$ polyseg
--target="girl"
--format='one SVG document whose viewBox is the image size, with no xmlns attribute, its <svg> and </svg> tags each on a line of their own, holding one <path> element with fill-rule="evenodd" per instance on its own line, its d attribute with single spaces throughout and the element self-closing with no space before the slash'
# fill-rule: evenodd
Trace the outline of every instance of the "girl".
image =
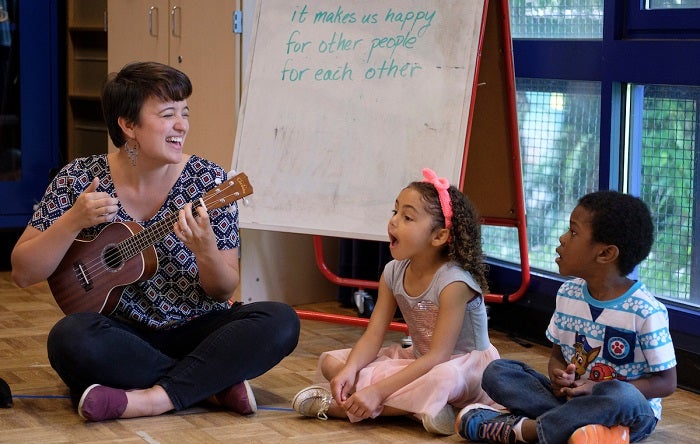
<svg viewBox="0 0 700 444">
<path fill-rule="evenodd" d="M 488 339 L 487 318 L 483 295 L 487 290 L 486 267 L 482 260 L 479 218 L 470 201 L 455 187 L 429 169 L 423 169 L 424 181 L 411 183 L 400 192 L 388 225 L 391 255 L 394 259 L 386 265 L 379 282 L 378 299 L 366 330 L 353 348 L 326 352 L 320 356 L 317 376 L 331 382 L 329 391 L 327 383 L 304 388 L 293 399 L 293 408 L 302 415 L 325 419 L 329 416 L 349 419 L 354 422 L 379 416 L 409 415 L 421 422 L 430 433 L 449 435 L 454 433 L 455 409 L 476 402 L 495 405 L 482 390 L 480 385 L 483 368 L 500 355 Z M 398 343 L 381 349 L 388 326 L 398 307 L 408 325 L 413 345 L 404 349 Z"/>
</svg>

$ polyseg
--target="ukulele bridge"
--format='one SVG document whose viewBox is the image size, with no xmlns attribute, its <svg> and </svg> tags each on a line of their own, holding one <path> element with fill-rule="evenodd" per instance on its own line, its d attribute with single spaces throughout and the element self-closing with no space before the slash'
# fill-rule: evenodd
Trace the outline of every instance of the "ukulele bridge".
<svg viewBox="0 0 700 444">
<path fill-rule="evenodd" d="M 83 262 L 75 262 L 73 265 L 74 271 L 77 278 L 80 283 L 80 285 L 86 292 L 91 291 L 93 287 L 92 280 L 90 276 L 88 271 L 85 266 Z"/>
</svg>

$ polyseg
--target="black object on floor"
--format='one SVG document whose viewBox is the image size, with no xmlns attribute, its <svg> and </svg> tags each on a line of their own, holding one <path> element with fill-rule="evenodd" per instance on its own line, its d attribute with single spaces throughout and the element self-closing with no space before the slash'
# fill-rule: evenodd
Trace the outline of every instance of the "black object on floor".
<svg viewBox="0 0 700 444">
<path fill-rule="evenodd" d="M 0 408 L 7 408 L 11 407 L 13 403 L 11 391 L 9 385 L 4 380 L 0 378 Z"/>
</svg>

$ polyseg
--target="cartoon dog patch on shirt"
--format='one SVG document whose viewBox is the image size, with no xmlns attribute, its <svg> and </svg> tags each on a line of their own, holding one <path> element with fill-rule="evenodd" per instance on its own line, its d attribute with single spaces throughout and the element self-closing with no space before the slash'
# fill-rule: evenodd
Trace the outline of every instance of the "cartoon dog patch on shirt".
<svg viewBox="0 0 700 444">
<path fill-rule="evenodd" d="M 576 379 L 578 379 L 586 373 L 590 364 L 593 363 L 600 353 L 602 346 L 592 348 L 586 339 L 585 335 L 577 334 L 574 346 L 575 352 L 571 360 L 575 367 Z M 609 365 L 605 364 L 601 362 L 597 362 L 592 366 L 587 379 L 598 382 L 614 379 L 625 380 L 625 376 L 618 375 L 615 369 Z"/>
<path fill-rule="evenodd" d="M 576 373 L 576 380 L 586 373 L 588 367 L 595 359 L 600 354 L 601 346 L 593 348 L 587 342 L 585 335 L 577 334 L 576 337 L 576 341 L 574 345 L 575 352 L 570 362 L 576 366 L 575 375 Z"/>
</svg>

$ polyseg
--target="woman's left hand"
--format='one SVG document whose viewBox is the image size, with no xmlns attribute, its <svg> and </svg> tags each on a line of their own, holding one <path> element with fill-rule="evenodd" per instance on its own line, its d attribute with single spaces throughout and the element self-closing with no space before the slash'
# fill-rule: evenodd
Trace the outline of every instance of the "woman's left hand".
<svg viewBox="0 0 700 444">
<path fill-rule="evenodd" d="M 201 205 L 195 209 L 197 217 L 193 215 L 192 203 L 188 203 L 179 211 L 178 220 L 174 226 L 174 231 L 176 235 L 192 252 L 196 253 L 205 249 L 211 248 L 212 244 L 216 248 L 216 241 L 215 236 L 210 224 L 209 216 L 205 207 Z"/>
</svg>

